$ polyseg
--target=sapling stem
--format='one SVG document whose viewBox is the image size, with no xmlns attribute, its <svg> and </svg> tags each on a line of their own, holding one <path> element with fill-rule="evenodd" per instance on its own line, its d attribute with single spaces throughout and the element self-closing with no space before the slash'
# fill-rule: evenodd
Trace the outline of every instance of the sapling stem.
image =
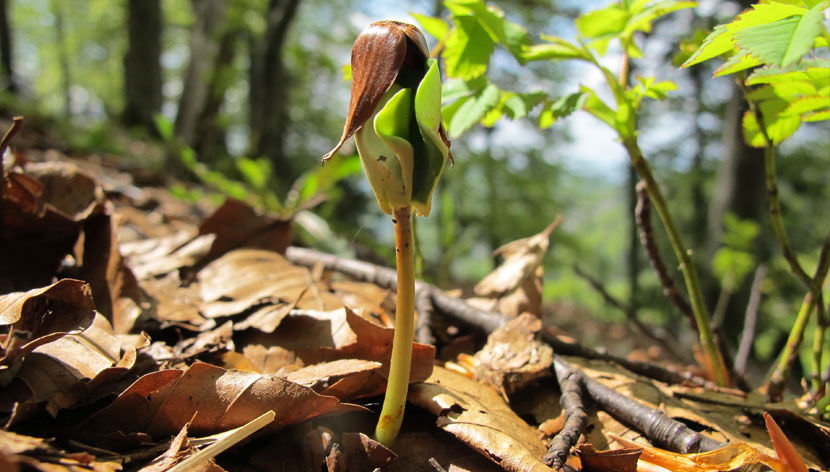
<svg viewBox="0 0 830 472">
<path fill-rule="evenodd" d="M 695 267 L 678 231 L 663 197 L 662 193 L 638 144 L 636 137 L 623 139 L 623 143 L 631 160 L 631 164 L 645 184 L 648 195 L 668 235 L 686 284 L 692 310 L 697 326 L 700 343 L 711 365 L 718 386 L 730 386 L 729 377 L 722 354 L 714 338 L 708 314 L 703 300 L 701 288 Z"/>
<path fill-rule="evenodd" d="M 415 278 L 414 273 L 414 251 L 411 210 L 409 206 L 394 210 L 393 217 L 395 233 L 397 276 L 396 315 L 391 360 L 387 388 L 380 417 L 375 432 L 375 438 L 383 445 L 390 446 L 396 438 L 402 423 L 410 375 L 412 354 L 412 344 L 414 337 Z"/>
</svg>

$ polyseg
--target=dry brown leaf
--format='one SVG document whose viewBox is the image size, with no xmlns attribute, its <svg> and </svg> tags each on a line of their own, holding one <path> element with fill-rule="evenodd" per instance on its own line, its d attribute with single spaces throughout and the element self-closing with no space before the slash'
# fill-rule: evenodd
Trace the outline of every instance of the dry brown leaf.
<svg viewBox="0 0 830 472">
<path fill-rule="evenodd" d="M 616 435 L 612 434 L 613 439 L 627 448 L 643 448 L 640 460 L 657 465 L 676 472 L 715 472 L 739 469 L 743 467 L 764 464 L 776 472 L 791 472 L 782 461 L 762 453 L 746 443 L 731 444 L 722 448 L 707 452 L 692 454 L 680 454 L 645 445 L 639 444 Z"/>
<path fill-rule="evenodd" d="M 295 370 L 303 366 L 303 362 L 297 358 L 297 354 L 292 351 L 279 346 L 264 346 L 260 344 L 249 344 L 244 347 L 242 353 L 245 358 L 252 364 L 257 372 L 265 374 L 279 373 L 284 370 Z"/>
<path fill-rule="evenodd" d="M 70 332 L 87 328 L 94 318 L 94 305 L 89 285 L 82 281 L 73 279 L 63 279 L 47 287 L 31 290 L 27 292 L 15 292 L 0 296 L 0 326 L 11 325 L 10 339 L 3 340 L 4 348 L 0 353 L 0 384 L 10 381 L 2 378 L 8 375 L 9 369 L 15 370 L 13 364 L 39 346 L 54 341 Z"/>
<path fill-rule="evenodd" d="M 52 281 L 60 265 L 71 252 L 80 232 L 82 222 L 100 210 L 104 201 L 104 193 L 94 180 L 69 163 L 48 163 L 28 165 L 25 173 L 14 171 L 6 172 L 2 181 L 4 187 L 0 197 L 0 226 L 5 229 L 0 236 L 0 292 L 21 291 L 44 285 Z"/>
<path fill-rule="evenodd" d="M 202 309 L 203 314 L 210 318 L 236 315 L 258 304 L 292 304 L 298 308 L 310 310 L 333 310 L 344 306 L 341 300 L 330 292 L 325 285 L 313 279 L 308 269 L 293 265 L 278 253 L 256 249 L 240 249 L 232 251 L 209 264 L 198 273 L 201 295 L 204 302 Z M 273 312 L 278 319 L 275 323 L 266 317 L 256 327 L 268 332 L 273 331 L 287 313 Z"/>
<path fill-rule="evenodd" d="M 370 313 L 377 316 L 384 315 L 388 317 L 394 314 L 394 293 L 382 288 L 375 284 L 353 281 L 336 281 L 331 283 L 332 290 L 338 295 L 346 306 L 355 307 L 360 307 L 364 313 Z"/>
<path fill-rule="evenodd" d="M 546 472 L 552 470 L 540 461 L 546 450 L 536 429 L 530 426 L 517 416 L 496 391 L 491 388 L 440 367 L 435 367 L 430 378 L 423 382 L 411 385 L 409 401 L 428 410 L 438 416 L 437 425 L 469 445 L 508 471 L 518 471 Z"/>
<path fill-rule="evenodd" d="M 217 433 L 243 425 L 270 409 L 276 410 L 276 420 L 268 427 L 279 428 L 324 414 L 363 409 L 359 406 L 342 403 L 335 397 L 319 395 L 312 390 L 274 375 L 264 375 L 231 370 L 199 362 L 184 370 L 174 369 L 155 372 L 142 376 L 108 406 L 94 415 L 81 428 L 82 434 L 90 440 L 107 447 L 124 447 L 151 436 L 171 435 L 176 433 L 190 420 L 193 434 L 202 435 Z"/>
<path fill-rule="evenodd" d="M 217 235 L 210 250 L 205 257 L 205 261 L 211 261 L 237 248 L 253 248 L 276 252 L 283 254 L 290 243 L 292 234 L 290 221 L 277 219 L 266 215 L 260 215 L 248 204 L 239 200 L 228 198 L 221 207 L 199 225 L 199 235 Z"/>
<path fill-rule="evenodd" d="M 319 392 L 321 386 L 325 387 L 332 380 L 349 376 L 355 374 L 372 372 L 381 368 L 382 364 L 378 362 L 370 361 L 359 359 L 344 359 L 320 363 L 298 369 L 287 374 L 285 378 L 290 381 L 298 384 L 314 388 Z"/>
<path fill-rule="evenodd" d="M 3 472 L 30 471 L 53 472 L 75 472 L 79 471 L 100 472 L 114 472 L 122 470 L 121 464 L 117 462 L 100 462 L 92 455 L 85 453 L 67 453 L 52 446 L 42 439 L 18 434 L 0 429 L 0 468 Z"/>
<path fill-rule="evenodd" d="M 527 313 L 515 318 L 489 335 L 487 343 L 475 356 L 475 379 L 493 387 L 506 398 L 531 383 L 541 378 L 550 376 L 550 367 L 553 362 L 553 349 L 538 338 L 542 325 L 541 320 Z"/>
<path fill-rule="evenodd" d="M 642 452 L 642 448 L 635 448 L 604 451 L 597 451 L 589 444 L 582 444 L 577 449 L 577 453 L 584 472 L 637 472 L 637 465 L 639 456 Z"/>
<path fill-rule="evenodd" d="M 274 333 L 255 335 L 248 343 L 279 347 L 295 353 L 307 365 L 343 359 L 359 359 L 382 363 L 381 368 L 365 371 L 340 379 L 323 392 L 335 396 L 344 401 L 378 394 L 384 391 L 388 374 L 394 330 L 380 326 L 358 315 L 347 308 L 327 312 L 307 311 L 289 315 Z M 410 382 L 422 381 L 430 375 L 435 354 L 435 347 L 414 342 Z"/>
<path fill-rule="evenodd" d="M 476 297 L 467 300 L 470 304 L 489 311 L 496 311 L 512 316 L 527 312 L 540 317 L 542 312 L 542 281 L 543 277 L 542 260 L 549 247 L 549 239 L 552 232 L 560 223 L 562 217 L 559 217 L 541 232 L 533 236 L 514 241 L 503 246 L 494 251 L 494 255 L 504 257 L 501 264 L 476 285 L 475 290 Z"/>
<path fill-rule="evenodd" d="M 31 397 L 25 400 L 37 403 L 46 402 L 47 411 L 54 415 L 60 410 L 74 405 L 85 398 L 95 389 L 104 384 L 118 380 L 132 368 L 137 356 L 135 347 L 122 344 L 121 340 L 115 335 L 109 322 L 101 315 L 97 313 L 91 325 L 81 333 L 66 335 L 49 343 L 39 346 L 25 357 L 17 375 L 28 387 Z"/>
<path fill-rule="evenodd" d="M 127 265 L 119 250 L 117 219 L 112 216 L 112 205 L 107 202 L 102 212 L 87 219 L 84 223 L 81 238 L 83 242 L 82 248 L 76 247 L 76 259 L 78 260 L 77 277 L 89 283 L 91 287 L 97 311 L 109 319 L 116 333 L 127 333 L 131 331 L 143 311 L 142 307 L 147 306 L 149 299 L 139 285 L 133 273 Z"/>
</svg>

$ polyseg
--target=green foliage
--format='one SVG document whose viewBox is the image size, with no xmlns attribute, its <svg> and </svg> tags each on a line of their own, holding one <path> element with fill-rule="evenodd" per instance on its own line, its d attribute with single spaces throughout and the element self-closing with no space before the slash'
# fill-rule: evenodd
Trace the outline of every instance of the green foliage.
<svg viewBox="0 0 830 472">
<path fill-rule="evenodd" d="M 728 55 L 727 61 L 715 71 L 715 76 L 731 74 L 755 67 L 764 66 L 754 70 L 744 81 L 746 87 L 758 86 L 746 92 L 746 97 L 755 108 L 745 114 L 743 122 L 744 138 L 752 146 L 761 147 L 777 145 L 797 131 L 803 122 L 827 120 L 830 116 L 830 62 L 824 59 L 809 59 L 805 57 L 813 50 L 827 47 L 827 32 L 822 22 L 823 11 L 830 6 L 830 1 L 784 3 L 776 1 L 757 4 L 727 24 L 717 26 L 682 66 L 687 67 L 724 54 Z"/>
<path fill-rule="evenodd" d="M 723 246 L 714 255 L 712 266 L 714 274 L 719 278 L 724 289 L 731 292 L 740 286 L 756 265 L 753 248 L 753 244 L 760 231 L 759 225 L 755 222 L 750 220 L 743 220 L 732 214 L 726 214 L 724 220 L 724 233 L 722 237 Z"/>
</svg>

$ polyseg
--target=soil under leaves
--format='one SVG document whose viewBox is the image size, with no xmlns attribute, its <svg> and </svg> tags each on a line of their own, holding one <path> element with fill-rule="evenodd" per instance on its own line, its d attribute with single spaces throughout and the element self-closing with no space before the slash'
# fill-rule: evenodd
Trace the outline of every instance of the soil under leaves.
<svg viewBox="0 0 830 472">
<path fill-rule="evenodd" d="M 559 388 L 553 373 L 554 352 L 541 336 L 566 336 L 541 305 L 541 261 L 555 226 L 501 249 L 506 262 L 478 285 L 469 305 L 511 316 L 513 320 L 488 336 L 435 310 L 427 327 L 435 345 L 415 343 L 409 405 L 399 441 L 389 450 L 369 438 L 384 390 L 393 331 L 394 293 L 385 287 L 291 260 L 292 223 L 258 213 L 244 202 L 229 200 L 217 208 L 178 200 L 161 188 L 139 187 L 106 156 L 68 157 L 56 151 L 19 145 L 5 164 L 0 197 L 0 403 L 0 471 L 167 470 L 304 471 L 552 470 L 543 461 L 549 442 L 564 426 Z M 729 470 L 759 463 L 780 471 L 792 465 L 774 451 L 761 414 L 768 409 L 797 449 L 797 456 L 815 470 L 830 468 L 830 429 L 787 404 L 769 405 L 756 393 L 708 390 L 691 384 L 672 385 L 638 375 L 609 361 L 567 357 L 569 364 L 587 376 L 730 447 L 707 455 L 674 455 L 655 448 L 637 429 L 588 404 L 588 427 L 567 462 L 577 470 L 624 471 L 660 464 L 666 470 Z"/>
</svg>

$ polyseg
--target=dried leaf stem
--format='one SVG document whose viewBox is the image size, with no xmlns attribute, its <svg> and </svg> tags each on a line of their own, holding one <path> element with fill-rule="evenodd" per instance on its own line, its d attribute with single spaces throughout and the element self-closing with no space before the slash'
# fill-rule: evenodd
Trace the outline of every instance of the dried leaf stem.
<svg viewBox="0 0 830 472">
<path fill-rule="evenodd" d="M 411 210 L 409 206 L 394 210 L 394 215 L 397 275 L 396 314 L 394 335 L 387 387 L 381 413 L 375 432 L 376 439 L 382 444 L 388 447 L 394 442 L 402 423 L 409 383 L 414 335 L 415 284 L 414 249 Z"/>
<path fill-rule="evenodd" d="M 560 470 L 565 464 L 570 450 L 576 443 L 587 425 L 588 416 L 582 399 L 583 395 L 582 378 L 576 371 L 563 368 L 564 364 L 560 363 L 554 366 L 555 373 L 561 390 L 561 397 L 560 402 L 565 414 L 565 424 L 563 428 L 552 440 L 543 461 L 555 470 Z"/>
</svg>

